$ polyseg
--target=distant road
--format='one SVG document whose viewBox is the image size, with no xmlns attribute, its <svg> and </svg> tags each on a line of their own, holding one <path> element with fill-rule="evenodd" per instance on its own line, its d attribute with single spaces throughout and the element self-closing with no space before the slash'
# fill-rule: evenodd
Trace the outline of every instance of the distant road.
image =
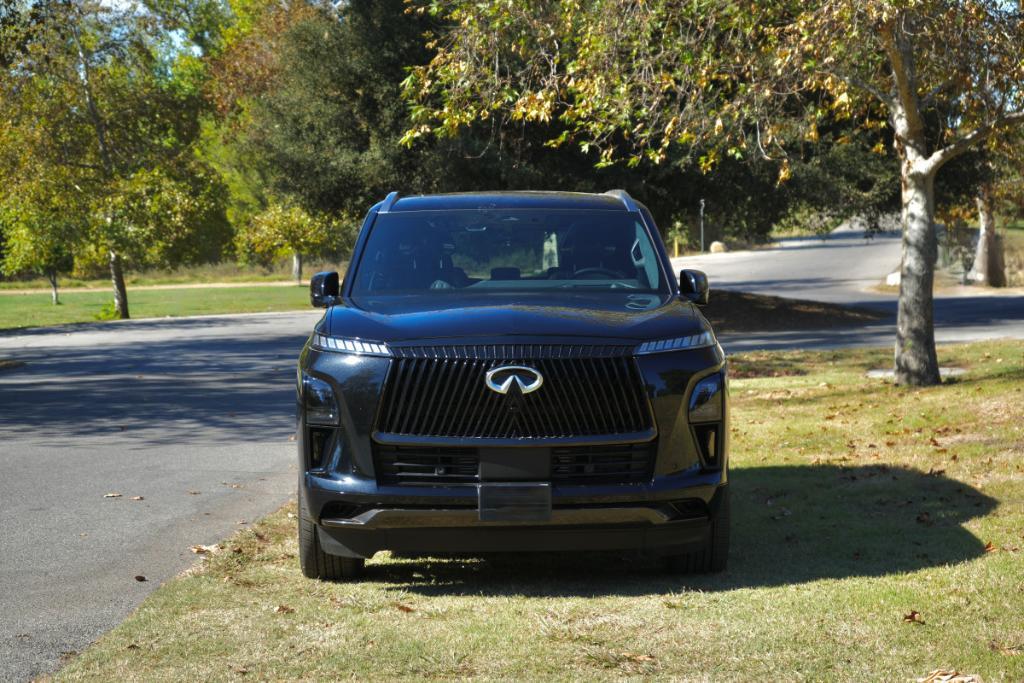
<svg viewBox="0 0 1024 683">
<path fill-rule="evenodd" d="M 758 349 L 813 348 L 892 345 L 895 335 L 896 295 L 869 290 L 884 281 L 885 276 L 899 268 L 901 257 L 901 241 L 898 233 L 882 233 L 867 241 L 860 230 L 841 228 L 823 238 L 781 240 L 778 247 L 728 253 L 681 257 L 673 260 L 674 269 L 697 268 L 708 274 L 712 289 L 712 299 L 716 288 L 793 298 L 878 308 L 890 314 L 889 321 L 864 327 L 793 332 L 724 334 L 720 339 L 728 352 Z M 1007 337 L 1024 339 L 1024 295 L 1019 291 L 1002 291 L 965 287 L 938 294 L 935 303 L 936 338 L 940 342 L 956 342 Z"/>
</svg>

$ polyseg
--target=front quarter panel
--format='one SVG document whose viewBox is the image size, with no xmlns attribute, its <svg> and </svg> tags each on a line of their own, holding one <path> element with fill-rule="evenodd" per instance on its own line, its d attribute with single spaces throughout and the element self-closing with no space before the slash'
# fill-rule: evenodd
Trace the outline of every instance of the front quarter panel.
<svg viewBox="0 0 1024 683">
<path fill-rule="evenodd" d="M 655 476 L 700 468 L 701 461 L 690 431 L 687 408 L 690 393 L 699 379 L 725 368 L 725 358 L 720 346 L 639 356 L 638 361 L 659 433 L 659 456 Z M 722 438 L 727 438 L 727 423 Z M 726 404 L 725 415 L 727 420 L 728 408 Z M 724 454 L 728 443 L 723 443 Z"/>
<path fill-rule="evenodd" d="M 390 363 L 389 358 L 317 351 L 308 345 L 301 356 L 300 364 L 304 371 L 331 384 L 339 403 L 341 462 L 335 463 L 331 470 L 338 472 L 347 472 L 370 477 L 374 475 L 370 445 L 370 439 L 377 406 Z"/>
</svg>

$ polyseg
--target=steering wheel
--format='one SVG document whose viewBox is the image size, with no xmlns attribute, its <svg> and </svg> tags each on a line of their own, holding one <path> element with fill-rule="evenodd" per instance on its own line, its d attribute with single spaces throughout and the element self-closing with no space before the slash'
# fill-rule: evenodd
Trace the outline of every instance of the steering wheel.
<svg viewBox="0 0 1024 683">
<path fill-rule="evenodd" d="M 618 279 L 626 277 L 621 272 L 601 267 L 588 267 L 575 271 L 572 275 L 572 279 Z"/>
</svg>

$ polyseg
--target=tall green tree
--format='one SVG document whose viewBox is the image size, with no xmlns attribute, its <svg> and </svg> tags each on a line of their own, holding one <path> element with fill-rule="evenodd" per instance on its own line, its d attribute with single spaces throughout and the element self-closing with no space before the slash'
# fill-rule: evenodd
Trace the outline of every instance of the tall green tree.
<svg viewBox="0 0 1024 683">
<path fill-rule="evenodd" d="M 686 145 L 708 169 L 727 156 L 757 156 L 778 160 L 781 181 L 793 174 L 787 153 L 794 140 L 814 136 L 820 118 L 839 115 L 871 130 L 886 125 L 898 156 L 903 223 L 903 246 L 895 360 L 897 381 L 915 386 L 940 382 L 934 338 L 932 295 L 936 241 L 934 223 L 936 175 L 943 166 L 971 149 L 990 143 L 1024 120 L 1024 25 L 1019 8 L 999 0 L 817 0 L 813 2 L 630 2 L 626 0 L 480 3 L 464 0 L 436 0 L 425 7 L 449 25 L 430 64 L 412 72 L 406 91 L 417 113 L 407 139 L 451 133 L 476 121 L 497 119 L 502 122 L 562 120 L 568 130 L 554 142 L 598 147 L 606 164 L 624 155 L 630 162 L 665 160 L 673 145 Z"/>
<path fill-rule="evenodd" d="M 0 123 L 14 148 L 6 154 L 17 161 L 6 166 L 5 182 L 20 176 L 38 178 L 51 175 L 65 179 L 64 193 L 80 192 L 90 199 L 81 218 L 88 226 L 87 244 L 103 252 L 109 267 L 117 313 L 122 319 L 130 316 L 124 276 L 125 257 L 153 237 L 148 231 L 134 229 L 140 222 L 128 216 L 125 193 L 145 181 L 145 174 L 168 165 L 187 169 L 204 101 L 194 71 L 177 69 L 175 48 L 158 16 L 134 4 L 123 6 L 91 0 L 58 0 L 43 3 L 21 0 L 12 8 L 22 19 L 16 47 L 0 75 L 2 96 Z"/>
<path fill-rule="evenodd" d="M 46 177 L 7 187 L 5 195 L 0 198 L 0 228 L 5 244 L 0 270 L 9 275 L 27 272 L 34 272 L 44 276 L 50 284 L 52 304 L 59 305 L 58 276 L 71 270 L 74 262 L 74 254 L 85 235 L 87 226 L 82 221 L 83 211 L 80 205 L 87 201 L 79 192 L 63 193 L 66 184 L 56 178 Z"/>
</svg>

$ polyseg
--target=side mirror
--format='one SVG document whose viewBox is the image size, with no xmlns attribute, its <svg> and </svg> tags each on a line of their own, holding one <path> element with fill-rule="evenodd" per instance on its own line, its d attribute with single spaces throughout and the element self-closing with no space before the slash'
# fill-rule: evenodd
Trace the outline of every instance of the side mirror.
<svg viewBox="0 0 1024 683">
<path fill-rule="evenodd" d="M 703 271 L 688 269 L 683 269 L 680 273 L 680 294 L 692 302 L 700 306 L 707 305 L 709 300 L 709 288 L 707 276 Z"/>
<path fill-rule="evenodd" d="M 313 307 L 326 308 L 335 304 L 339 294 L 340 277 L 338 273 L 334 271 L 328 272 L 320 272 L 313 275 L 310 281 L 310 302 Z"/>
</svg>

